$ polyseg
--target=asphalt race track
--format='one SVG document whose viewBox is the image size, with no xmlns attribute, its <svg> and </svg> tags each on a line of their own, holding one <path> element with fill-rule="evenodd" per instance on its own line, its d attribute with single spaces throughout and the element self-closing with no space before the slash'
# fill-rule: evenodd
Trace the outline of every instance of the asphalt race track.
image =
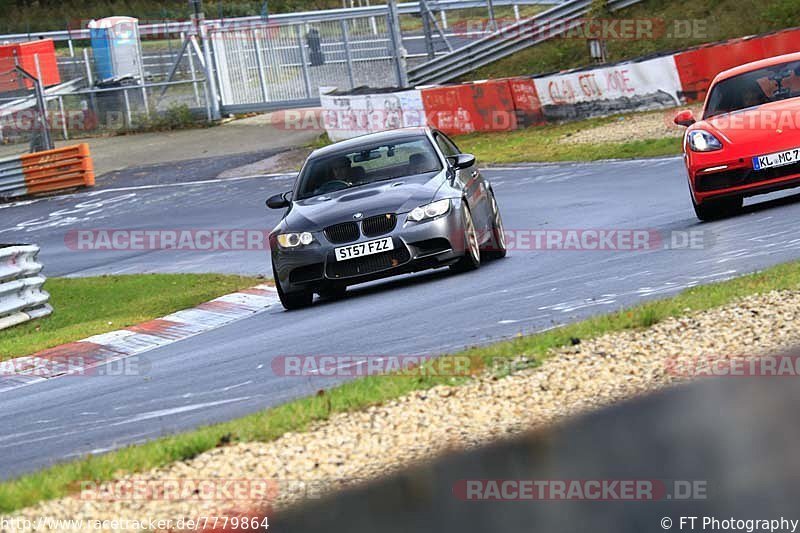
<svg viewBox="0 0 800 533">
<path fill-rule="evenodd" d="M 239 416 L 333 385 L 334 380 L 274 376 L 269 363 L 277 355 L 349 355 L 434 354 L 544 329 L 647 299 L 668 296 L 685 288 L 746 273 L 800 257 L 800 194 L 752 198 L 742 216 L 700 225 L 691 209 L 681 159 L 537 165 L 484 171 L 494 185 L 508 231 L 583 229 L 643 229 L 659 231 L 664 244 L 649 251 L 613 251 L 513 250 L 505 260 L 485 263 L 479 271 L 460 275 L 438 270 L 350 289 L 350 297 L 338 302 L 318 302 L 309 309 L 288 313 L 278 308 L 214 331 L 143 354 L 151 367 L 146 376 L 60 378 L 15 390 L 1 396 L 0 475 L 5 478 L 90 452 L 98 453 L 174 432 Z M 0 205 L 0 242 L 38 242 L 48 276 L 162 271 L 268 273 L 267 252 L 75 252 L 64 246 L 64 234 L 75 229 L 121 228 L 154 229 L 271 228 L 281 213 L 264 209 L 265 197 L 289 188 L 291 177 L 256 177 L 245 179 L 124 188 L 119 186 L 28 203 Z M 701 247 L 670 246 L 673 238 L 681 246 L 690 231 Z"/>
</svg>

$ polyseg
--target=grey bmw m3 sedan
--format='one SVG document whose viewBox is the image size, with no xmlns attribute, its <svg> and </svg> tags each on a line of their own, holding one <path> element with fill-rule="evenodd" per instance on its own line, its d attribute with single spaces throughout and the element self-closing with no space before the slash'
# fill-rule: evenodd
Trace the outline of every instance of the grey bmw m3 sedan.
<svg viewBox="0 0 800 533">
<path fill-rule="evenodd" d="M 404 273 L 447 266 L 457 271 L 477 270 L 483 259 L 505 257 L 506 246 L 501 217 L 492 187 L 477 168 L 475 156 L 461 152 L 453 141 L 440 131 L 428 128 L 406 128 L 365 135 L 315 150 L 306 160 L 291 191 L 267 199 L 267 207 L 286 210 L 284 216 L 270 235 L 271 256 L 275 283 L 283 306 L 289 310 L 311 305 L 315 293 L 324 298 L 343 297 L 347 286 Z"/>
</svg>

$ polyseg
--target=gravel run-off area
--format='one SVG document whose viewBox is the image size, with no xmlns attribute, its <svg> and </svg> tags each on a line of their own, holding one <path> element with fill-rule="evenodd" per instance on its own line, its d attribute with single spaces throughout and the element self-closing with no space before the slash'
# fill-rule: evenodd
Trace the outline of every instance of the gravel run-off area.
<svg viewBox="0 0 800 533">
<path fill-rule="evenodd" d="M 560 143 L 567 144 L 624 143 L 651 139 L 672 138 L 681 138 L 687 128 L 674 124 L 673 120 L 676 113 L 683 109 L 692 109 L 696 117 L 700 116 L 702 109 L 696 106 L 639 113 L 633 113 L 617 117 L 611 122 L 581 130 L 577 132 L 566 134 L 559 139 Z"/>
<path fill-rule="evenodd" d="M 303 433 L 290 433 L 268 443 L 240 443 L 211 450 L 191 460 L 128 477 L 85 493 L 39 504 L 8 517 L 79 519 L 139 519 L 211 516 L 269 508 L 278 510 L 339 487 L 379 477 L 454 449 L 464 449 L 562 421 L 566 418 L 695 377 L 693 369 L 706 367 L 713 361 L 766 356 L 796 346 L 800 338 L 800 291 L 781 291 L 748 297 L 714 310 L 687 313 L 684 317 L 665 320 L 649 328 L 606 335 L 556 351 L 540 365 L 504 376 L 485 375 L 460 386 L 440 386 L 357 412 L 339 414 Z M 151 483 L 155 480 L 237 480 L 270 481 L 269 502 L 230 502 L 190 495 L 180 499 L 124 499 L 113 501 L 97 496 L 116 492 L 133 482 Z"/>
</svg>

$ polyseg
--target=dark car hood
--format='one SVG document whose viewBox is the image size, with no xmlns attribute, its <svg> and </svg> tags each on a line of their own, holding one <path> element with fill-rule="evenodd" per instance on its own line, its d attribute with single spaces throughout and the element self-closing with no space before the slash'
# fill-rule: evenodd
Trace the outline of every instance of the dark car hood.
<svg viewBox="0 0 800 533">
<path fill-rule="evenodd" d="M 353 220 L 356 213 L 362 213 L 364 218 L 385 213 L 403 213 L 433 200 L 436 193 L 446 180 L 445 171 L 434 174 L 430 173 L 388 180 L 294 202 L 284 221 L 286 228 L 295 231 L 303 231 L 318 230 L 335 223 Z"/>
</svg>

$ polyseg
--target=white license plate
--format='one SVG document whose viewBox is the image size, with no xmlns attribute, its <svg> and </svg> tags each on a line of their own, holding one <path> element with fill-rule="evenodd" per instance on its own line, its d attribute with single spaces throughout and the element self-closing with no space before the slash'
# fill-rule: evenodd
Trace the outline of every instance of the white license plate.
<svg viewBox="0 0 800 533">
<path fill-rule="evenodd" d="M 800 162 L 800 148 L 754 157 L 753 158 L 753 168 L 756 170 L 778 167 Z"/>
<path fill-rule="evenodd" d="M 387 237 L 381 239 L 359 243 L 351 245 L 335 248 L 335 256 L 337 261 L 343 261 L 369 255 L 377 254 L 387 251 L 393 250 L 393 241 L 391 237 Z"/>
</svg>

